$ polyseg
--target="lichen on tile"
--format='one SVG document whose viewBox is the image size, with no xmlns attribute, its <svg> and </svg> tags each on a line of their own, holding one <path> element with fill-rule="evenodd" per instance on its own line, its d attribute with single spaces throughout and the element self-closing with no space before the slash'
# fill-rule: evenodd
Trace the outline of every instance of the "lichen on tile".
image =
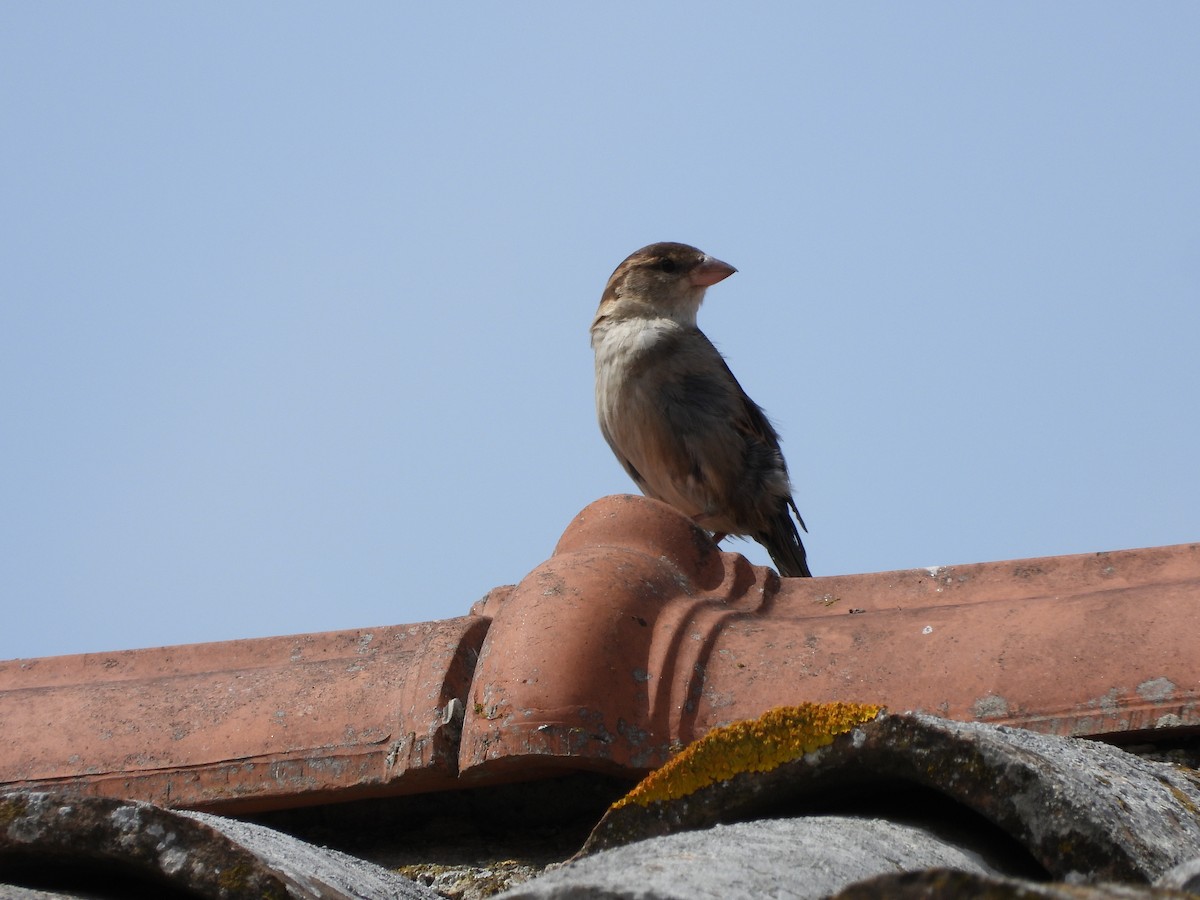
<svg viewBox="0 0 1200 900">
<path fill-rule="evenodd" d="M 688 746 L 645 779 L 611 807 L 615 810 L 633 804 L 645 806 L 686 796 L 702 788 L 730 778 L 740 773 L 769 771 L 832 742 L 834 737 L 876 717 L 883 707 L 866 704 L 834 702 L 818 704 L 812 703 L 771 709 L 757 719 L 741 721 L 717 728 Z"/>
</svg>

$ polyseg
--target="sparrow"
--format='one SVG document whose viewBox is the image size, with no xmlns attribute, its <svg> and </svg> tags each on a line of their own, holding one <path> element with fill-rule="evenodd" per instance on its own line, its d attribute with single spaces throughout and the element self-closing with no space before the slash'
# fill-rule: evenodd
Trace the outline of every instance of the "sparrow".
<svg viewBox="0 0 1200 900">
<path fill-rule="evenodd" d="M 749 536 L 765 547 L 782 576 L 811 576 L 797 525 L 806 529 L 795 504 L 777 433 L 761 408 L 745 393 L 718 350 L 697 326 L 697 313 L 708 288 L 737 272 L 734 267 L 686 244 L 662 241 L 637 250 L 617 266 L 608 281 L 590 330 L 595 359 L 595 393 L 600 430 L 623 467 L 644 494 L 676 507 L 721 541 L 726 535 Z"/>
</svg>

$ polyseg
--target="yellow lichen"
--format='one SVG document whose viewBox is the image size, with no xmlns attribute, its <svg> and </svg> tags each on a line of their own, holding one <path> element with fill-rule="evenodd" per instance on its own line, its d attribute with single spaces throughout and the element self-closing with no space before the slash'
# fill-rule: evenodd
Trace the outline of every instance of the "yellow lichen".
<svg viewBox="0 0 1200 900">
<path fill-rule="evenodd" d="M 257 873 L 253 866 L 240 861 L 229 868 L 219 872 L 217 880 L 221 894 L 244 895 L 254 889 Z M 261 886 L 260 896 L 265 900 L 284 900 L 288 895 L 283 886 L 276 882 Z"/>
<path fill-rule="evenodd" d="M 1164 782 L 1166 786 L 1178 802 L 1194 816 L 1200 816 L 1200 809 L 1198 809 L 1196 803 L 1183 791 L 1175 785 L 1168 782 Z"/>
<path fill-rule="evenodd" d="M 24 798 L 19 795 L 15 795 L 10 797 L 6 797 L 0 800 L 0 826 L 8 826 L 19 818 L 25 815 L 27 807 Z"/>
<path fill-rule="evenodd" d="M 691 744 L 646 778 L 611 808 L 616 809 L 632 804 L 643 806 L 686 796 L 704 787 L 726 780 L 742 772 L 766 772 L 832 742 L 834 737 L 876 717 L 882 708 L 874 705 L 835 702 L 773 708 L 757 719 L 737 722 L 718 728 Z"/>
</svg>

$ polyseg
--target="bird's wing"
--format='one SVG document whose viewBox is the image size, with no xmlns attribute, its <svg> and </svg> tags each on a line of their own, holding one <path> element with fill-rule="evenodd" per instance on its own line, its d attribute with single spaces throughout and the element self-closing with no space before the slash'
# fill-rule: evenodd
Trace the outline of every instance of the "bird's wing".
<svg viewBox="0 0 1200 900">
<path fill-rule="evenodd" d="M 705 495 L 705 508 L 731 511 L 740 528 L 729 527 L 730 533 L 744 533 L 755 522 L 761 523 L 791 509 L 801 527 L 807 530 L 791 496 L 787 468 L 782 455 L 778 433 L 762 409 L 748 396 L 719 352 L 699 331 L 701 340 L 688 348 L 692 359 L 675 381 L 681 402 L 668 405 L 668 418 L 689 461 L 693 481 L 691 491 Z"/>
<path fill-rule="evenodd" d="M 768 451 L 772 461 L 776 464 L 784 482 L 788 479 L 786 463 L 782 455 L 778 433 L 763 410 L 747 395 L 722 359 L 726 371 L 738 390 L 741 402 L 740 414 L 735 420 L 735 425 L 743 436 L 749 452 L 754 453 L 756 448 Z M 789 490 L 786 496 L 786 503 L 793 513 L 801 528 L 807 532 L 806 526 L 792 497 Z"/>
</svg>

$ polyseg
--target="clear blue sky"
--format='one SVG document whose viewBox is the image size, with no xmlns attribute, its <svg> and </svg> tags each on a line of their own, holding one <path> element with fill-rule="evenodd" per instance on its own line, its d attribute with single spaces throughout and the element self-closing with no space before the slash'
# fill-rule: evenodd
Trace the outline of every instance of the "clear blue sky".
<svg viewBox="0 0 1200 900">
<path fill-rule="evenodd" d="M 516 582 L 546 557 L 576 512 L 601 495 L 633 491 L 595 426 L 588 326 L 608 273 L 631 250 L 658 239 L 691 242 L 741 270 L 709 292 L 700 322 L 782 433 L 816 574 L 838 574 L 1200 541 L 1200 3 L 217 4 L 24 2 L 0 5 L 0 659 L 423 621 L 460 615 L 491 586 Z"/>
</svg>

